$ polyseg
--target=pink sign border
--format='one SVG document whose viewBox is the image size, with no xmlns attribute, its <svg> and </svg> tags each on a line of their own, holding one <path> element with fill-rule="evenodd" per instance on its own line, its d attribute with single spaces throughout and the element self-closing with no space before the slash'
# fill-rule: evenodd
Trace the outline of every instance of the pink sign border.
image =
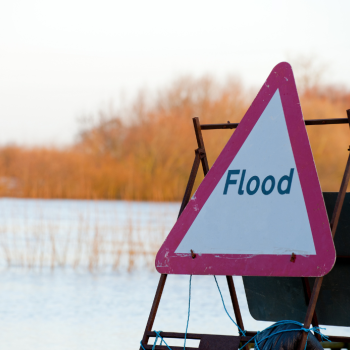
<svg viewBox="0 0 350 350">
<path fill-rule="evenodd" d="M 286 61 L 275 66 L 236 130 L 231 137 L 211 169 L 198 188 L 194 197 L 188 204 L 161 247 L 157 254 L 155 264 L 157 271 L 164 274 L 209 275 L 269 276 L 308 276 L 319 277 L 328 273 L 332 268 L 335 262 L 335 250 L 322 194 L 305 126 L 291 66 Z M 257 255 L 197 254 L 196 258 L 192 259 L 191 254 L 174 254 L 175 251 L 217 184 L 238 152 L 277 89 L 279 90 L 293 152 L 310 223 L 316 250 L 316 255 L 306 256 L 297 255 L 294 263 L 289 255 Z"/>
</svg>

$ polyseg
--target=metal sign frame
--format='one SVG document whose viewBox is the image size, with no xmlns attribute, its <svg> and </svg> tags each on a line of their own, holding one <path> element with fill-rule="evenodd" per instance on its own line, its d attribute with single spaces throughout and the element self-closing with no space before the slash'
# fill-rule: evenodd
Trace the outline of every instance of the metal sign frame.
<svg viewBox="0 0 350 350">
<path fill-rule="evenodd" d="M 202 130 L 233 129 L 237 128 L 240 123 L 210 124 L 200 124 L 198 117 L 192 119 L 198 147 L 195 151 L 195 157 L 178 216 L 179 218 L 190 199 L 199 166 L 201 163 L 205 177 L 209 171 L 209 167 L 203 139 Z M 241 342 L 245 342 L 258 333 L 255 331 L 246 331 L 245 336 L 241 334 L 238 336 L 195 334 L 187 333 L 187 339 L 200 339 L 199 349 L 217 349 L 221 348 L 236 350 Z M 309 328 L 311 324 L 314 326 L 319 326 L 315 310 L 316 305 L 323 279 L 323 277 L 316 278 L 312 292 L 307 278 L 302 276 L 305 295 L 307 296 L 308 306 L 304 322 L 304 328 Z M 157 336 L 152 329 L 167 278 L 167 274 L 161 274 L 142 340 L 143 347 L 147 350 L 151 350 L 154 345 L 148 345 L 149 338 Z M 350 178 L 350 154 L 349 154 L 339 192 L 330 224 L 333 240 L 336 231 L 347 188 Z M 244 326 L 239 304 L 232 276 L 226 276 L 228 287 L 237 324 L 244 331 Z M 319 119 L 309 120 L 305 120 L 305 125 L 315 125 L 348 124 L 350 127 L 350 108 L 347 112 L 347 118 Z M 159 334 L 164 338 L 178 338 L 182 339 L 186 336 L 184 333 L 162 332 Z M 331 341 L 350 343 L 350 337 L 340 336 L 328 336 Z M 304 332 L 299 346 L 299 350 L 303 350 L 307 339 L 307 333 Z M 159 350 L 167 350 L 167 346 L 156 345 L 154 349 Z M 183 347 L 172 346 L 173 350 L 182 350 Z M 317 339 L 321 341 L 320 335 L 316 334 Z M 197 349 L 195 348 L 187 347 L 187 349 Z M 248 350 L 248 345 L 244 348 Z"/>
</svg>

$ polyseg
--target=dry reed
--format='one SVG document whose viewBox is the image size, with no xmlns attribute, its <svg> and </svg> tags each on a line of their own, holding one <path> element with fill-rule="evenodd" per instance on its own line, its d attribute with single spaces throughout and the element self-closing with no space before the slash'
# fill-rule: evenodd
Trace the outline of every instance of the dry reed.
<svg viewBox="0 0 350 350">
<path fill-rule="evenodd" d="M 84 208 L 84 200 L 82 208 L 70 214 L 71 218 L 61 216 L 53 219 L 49 214 L 51 209 L 38 214 L 39 210 L 36 206 L 34 213 L 28 214 L 38 218 L 30 220 L 23 219 L 23 210 L 20 214 L 22 218 L 9 216 L 6 220 L 0 219 L 0 268 L 17 267 L 35 269 L 49 268 L 53 270 L 59 268 L 87 269 L 92 272 L 101 270 L 124 271 L 130 271 L 141 268 L 154 269 L 154 261 L 155 255 L 176 217 L 177 205 L 173 206 L 168 211 L 165 203 L 163 209 L 152 210 L 146 214 L 131 209 L 120 215 L 117 210 L 112 210 L 105 213 L 92 212 L 93 220 Z M 28 212 L 33 204 L 24 200 L 18 200 L 27 207 Z M 9 205 L 16 204 L 17 200 L 11 200 Z M 123 206 L 133 206 L 124 202 Z M 108 223 L 103 219 L 108 217 Z M 95 202 L 98 209 L 99 202 Z M 71 223 L 66 225 L 67 220 Z"/>
<path fill-rule="evenodd" d="M 221 85 L 210 79 L 179 79 L 152 100 L 142 95 L 131 105 L 123 111 L 106 113 L 101 112 L 97 120 L 83 123 L 77 141 L 69 147 L 60 148 L 4 146 L 0 148 L 0 196 L 31 198 L 120 199 L 132 200 L 181 201 L 192 164 L 196 143 L 191 118 L 198 116 L 202 123 L 237 122 L 242 118 L 253 97 L 236 80 Z M 333 126 L 308 126 L 308 131 L 323 191 L 338 191 L 347 155 L 347 151 L 350 141 L 348 128 L 345 124 Z M 300 97 L 305 119 L 332 118 L 346 118 L 346 109 L 350 109 L 350 93 L 343 89 L 321 85 L 315 81 L 313 85 L 304 76 Z M 213 163 L 232 133 L 228 130 L 204 131 L 204 138 L 208 155 L 209 163 Z M 196 187 L 201 180 L 201 174 L 196 183 Z"/>
</svg>

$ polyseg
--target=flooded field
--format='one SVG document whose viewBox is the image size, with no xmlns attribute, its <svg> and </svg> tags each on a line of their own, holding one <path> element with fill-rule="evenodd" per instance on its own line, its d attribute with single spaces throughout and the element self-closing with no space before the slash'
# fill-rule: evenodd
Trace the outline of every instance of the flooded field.
<svg viewBox="0 0 350 350">
<path fill-rule="evenodd" d="M 179 203 L 154 203 L 118 201 L 51 200 L 0 199 L 0 267 L 21 267 L 38 270 L 48 267 L 52 269 L 69 267 L 79 270 L 87 269 L 91 271 L 132 271 L 140 268 L 154 270 L 154 257 L 160 245 L 176 220 L 179 208 Z"/>
<path fill-rule="evenodd" d="M 154 271 L 154 254 L 176 219 L 179 203 L 143 203 L 115 202 L 8 200 L 3 198 L 0 202 L 1 249 L 0 318 L 1 348 L 34 350 L 59 349 L 107 349 L 138 350 L 160 275 Z M 223 334 L 237 334 L 237 330 L 225 313 L 214 279 L 210 276 L 193 276 L 192 283 L 191 313 L 188 332 Z M 185 332 L 187 318 L 189 276 L 169 276 L 167 281 L 154 327 L 157 330 Z M 250 316 L 241 277 L 234 277 L 245 326 L 248 330 L 263 330 L 269 323 L 256 321 Z M 228 311 L 233 314 L 225 278 L 220 276 L 218 280 Z M 326 334 L 350 334 L 350 330 L 327 326 Z M 187 346 L 196 346 L 196 342 L 187 341 Z M 182 340 L 169 345 L 183 345 Z"/>
</svg>

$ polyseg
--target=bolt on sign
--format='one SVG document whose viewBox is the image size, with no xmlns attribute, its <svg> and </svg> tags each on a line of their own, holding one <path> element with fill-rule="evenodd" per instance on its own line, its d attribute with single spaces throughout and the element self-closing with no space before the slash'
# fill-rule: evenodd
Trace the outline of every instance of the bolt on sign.
<svg viewBox="0 0 350 350">
<path fill-rule="evenodd" d="M 280 63 L 272 71 L 237 128 L 177 221 L 157 254 L 155 264 L 158 272 L 166 274 L 227 275 L 258 276 L 323 276 L 331 270 L 335 261 L 335 251 L 323 198 L 301 110 L 300 103 L 291 66 L 287 63 Z"/>
</svg>

